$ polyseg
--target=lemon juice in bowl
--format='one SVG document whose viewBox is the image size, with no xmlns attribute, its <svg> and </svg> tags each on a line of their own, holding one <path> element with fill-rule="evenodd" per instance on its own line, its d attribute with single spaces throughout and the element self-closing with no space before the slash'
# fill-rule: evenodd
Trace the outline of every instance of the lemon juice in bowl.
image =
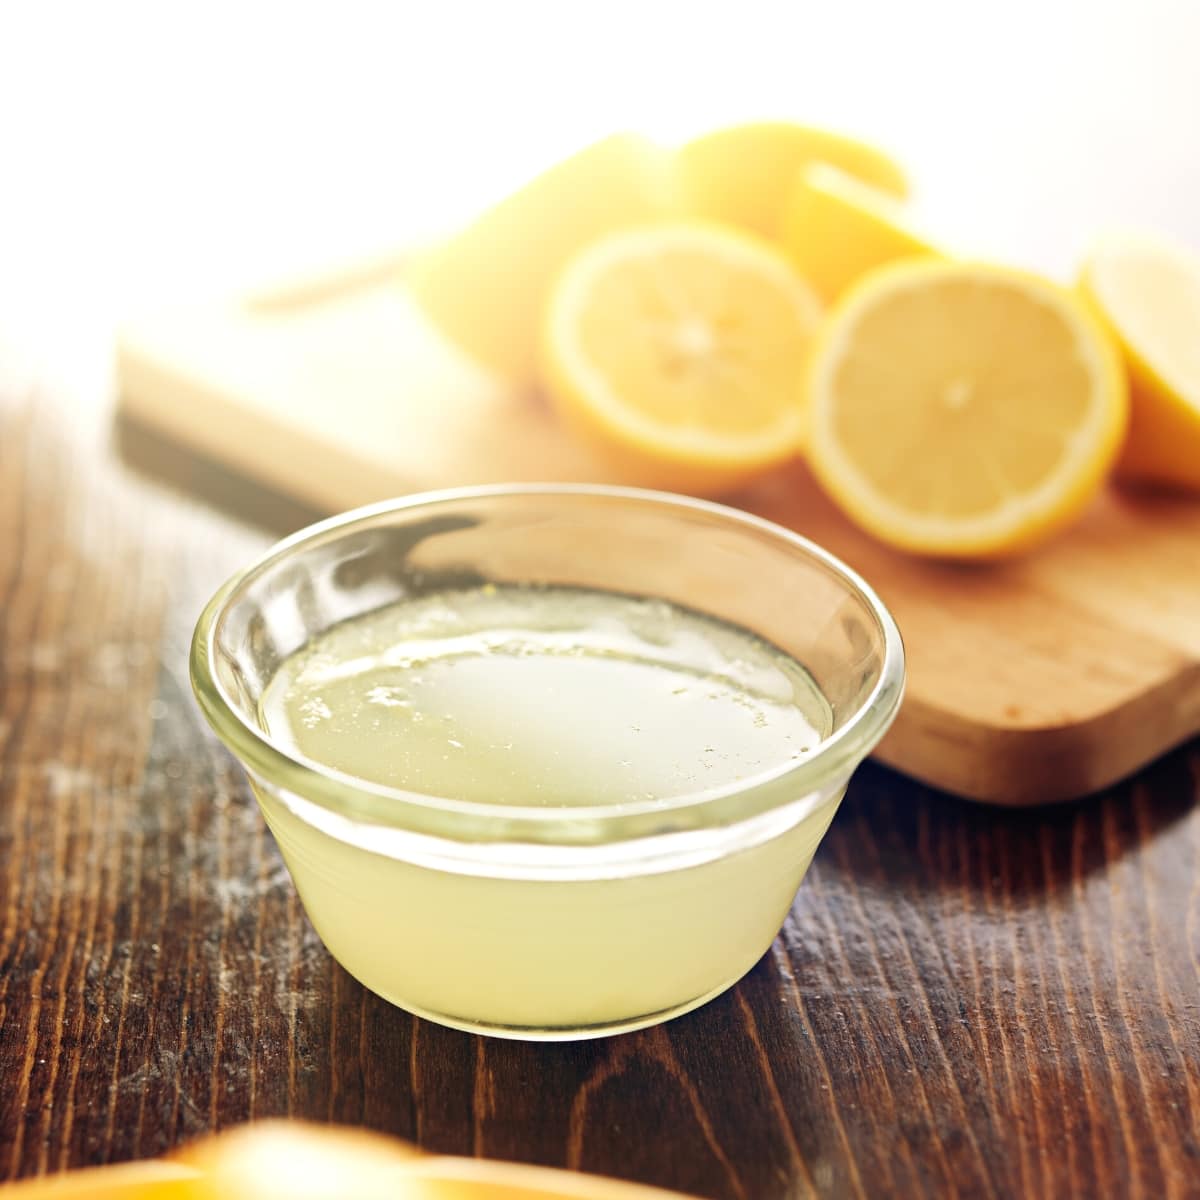
<svg viewBox="0 0 1200 1200">
<path fill-rule="evenodd" d="M 306 756 L 362 779 L 430 794 L 498 805 L 582 806 L 657 801 L 742 781 L 811 752 L 832 727 L 830 708 L 804 669 L 787 655 L 746 632 L 666 602 L 593 590 L 485 585 L 401 601 L 330 629 L 281 665 L 262 700 L 263 727 Z"/>
<path fill-rule="evenodd" d="M 201 620 L 193 653 L 193 676 L 204 711 L 244 763 L 313 925 L 334 956 L 368 987 L 408 1010 L 458 1027 L 524 1038 L 580 1037 L 637 1027 L 686 1011 L 728 987 L 762 955 L 779 928 L 852 770 L 889 723 L 899 698 L 903 663 L 893 624 L 868 589 L 826 555 L 767 523 L 700 502 L 617 489 L 526 487 L 450 493 L 364 510 L 298 535 L 224 589 Z"/>
</svg>

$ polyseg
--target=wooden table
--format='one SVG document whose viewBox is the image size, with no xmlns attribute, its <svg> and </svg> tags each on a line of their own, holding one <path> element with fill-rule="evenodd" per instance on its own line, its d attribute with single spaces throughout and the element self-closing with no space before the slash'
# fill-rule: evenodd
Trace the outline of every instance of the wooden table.
<svg viewBox="0 0 1200 1200">
<path fill-rule="evenodd" d="M 377 999 L 332 963 L 310 927 L 239 771 L 199 719 L 186 680 L 186 644 L 203 599 L 275 533 L 307 518 L 125 431 L 115 443 L 108 413 L 38 388 L 0 394 L 0 1178 L 158 1154 L 199 1133 L 256 1117 L 285 1114 L 385 1129 L 438 1151 L 570 1165 L 719 1197 L 829 1196 L 1200 1197 L 1200 746 L 1184 747 L 1122 786 L 1082 803 L 1048 810 L 998 811 L 966 804 L 869 765 L 857 776 L 774 948 L 729 994 L 663 1028 L 596 1042 L 541 1046 L 476 1038 L 419 1021 Z M 256 525 L 228 516 L 196 493 L 255 516 Z"/>
</svg>

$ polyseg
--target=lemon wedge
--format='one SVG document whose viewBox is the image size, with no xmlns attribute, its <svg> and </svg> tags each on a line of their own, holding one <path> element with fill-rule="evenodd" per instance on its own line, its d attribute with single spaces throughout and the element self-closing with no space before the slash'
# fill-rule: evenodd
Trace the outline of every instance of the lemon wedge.
<svg viewBox="0 0 1200 1200">
<path fill-rule="evenodd" d="M 884 541 L 914 552 L 953 559 L 998 556 L 1030 547 L 1074 521 L 1102 483 L 1119 450 L 1127 423 L 1128 391 L 1115 348 L 1080 299 L 1052 283 L 1017 270 L 973 263 L 904 261 L 871 273 L 841 299 L 823 330 L 810 367 L 809 461 L 819 482 L 852 519 Z"/>
<path fill-rule="evenodd" d="M 880 149 L 839 133 L 783 121 L 764 121 L 741 124 L 712 131 L 681 146 L 675 159 L 680 197 L 688 215 L 729 223 L 768 238 L 778 237 L 790 186 L 799 169 L 815 161 L 830 163 L 870 185 L 902 198 L 908 189 L 905 173 L 900 166 Z"/>
<path fill-rule="evenodd" d="M 545 319 L 541 374 L 546 391 L 565 419 L 641 480 L 657 486 L 712 493 L 725 490 L 795 455 L 801 441 L 803 364 L 821 307 L 810 287 L 774 247 L 730 228 L 698 222 L 680 222 L 615 233 L 592 244 L 571 259 L 551 294 Z"/>
<path fill-rule="evenodd" d="M 822 162 L 802 168 L 793 182 L 784 213 L 781 239 L 785 252 L 826 301 L 832 301 L 869 270 L 901 258 L 935 256 L 939 252 L 909 226 L 896 197 L 860 181 L 851 174 Z"/>
<path fill-rule="evenodd" d="M 514 383 L 527 383 L 533 377 L 541 318 L 547 290 L 567 258 L 588 242 L 613 230 L 668 214 L 673 204 L 674 186 L 670 153 L 642 137 L 619 133 L 594 144 L 550 168 L 480 216 L 466 228 L 418 258 L 411 271 L 410 289 L 425 313 L 454 343 L 477 361 Z"/>
<path fill-rule="evenodd" d="M 1084 267 L 1080 287 L 1118 341 L 1130 374 L 1132 404 L 1129 434 L 1116 469 L 1124 476 L 1200 490 L 1200 257 L 1162 240 L 1128 234 L 1108 236 L 1097 244 Z"/>
</svg>

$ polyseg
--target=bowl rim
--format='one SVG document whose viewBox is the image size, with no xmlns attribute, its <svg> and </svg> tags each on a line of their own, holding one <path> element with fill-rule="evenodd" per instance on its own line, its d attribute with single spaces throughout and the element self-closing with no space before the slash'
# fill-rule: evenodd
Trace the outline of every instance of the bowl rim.
<svg viewBox="0 0 1200 1200">
<path fill-rule="evenodd" d="M 252 776 L 299 799 L 305 809 L 312 803 L 355 825 L 407 831 L 460 843 L 517 842 L 554 845 L 592 845 L 622 842 L 662 834 L 665 829 L 702 830 L 733 825 L 795 801 L 836 792 L 887 731 L 901 703 L 905 680 L 905 654 L 898 625 L 876 592 L 853 568 L 808 538 L 772 521 L 731 506 L 674 493 L 617 485 L 533 482 L 471 486 L 416 492 L 349 510 L 311 524 L 279 540 L 222 585 L 203 608 L 190 641 L 189 676 L 200 710 L 219 738 Z M 618 501 L 714 518 L 726 526 L 766 537 L 824 568 L 847 592 L 861 599 L 877 625 L 883 641 L 883 660 L 875 686 L 842 727 L 820 742 L 813 755 L 774 767 L 741 782 L 654 801 L 566 807 L 503 806 L 426 794 L 368 781 L 327 766 L 290 748 L 245 718 L 212 669 L 220 623 L 235 595 L 302 547 L 395 513 L 492 498 L 559 496 Z"/>
</svg>

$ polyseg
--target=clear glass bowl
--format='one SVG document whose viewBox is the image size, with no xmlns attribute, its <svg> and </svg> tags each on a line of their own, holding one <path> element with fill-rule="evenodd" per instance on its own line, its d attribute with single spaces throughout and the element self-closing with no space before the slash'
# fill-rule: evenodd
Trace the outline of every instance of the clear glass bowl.
<svg viewBox="0 0 1200 1200">
<path fill-rule="evenodd" d="M 770 946 L 854 770 L 885 732 L 901 702 L 904 651 L 895 623 L 869 586 L 831 555 L 782 527 L 729 508 L 672 495 L 607 487 L 515 484 L 417 495 L 354 511 L 313 526 L 281 542 L 214 596 L 199 620 L 191 648 L 191 676 L 200 707 L 220 738 L 243 764 L 312 923 L 333 956 L 367 987 L 407 1010 L 449 1026 L 495 1035 L 539 1040 L 598 1036 L 660 1022 L 697 1006 L 734 984 Z M 262 693 L 283 660 L 329 627 L 409 596 L 487 582 L 567 585 L 665 599 L 753 631 L 805 665 L 832 708 L 833 732 L 809 756 L 737 785 L 653 803 L 586 807 L 512 807 L 427 796 L 365 782 L 306 759 L 267 734 L 258 715 Z"/>
</svg>

